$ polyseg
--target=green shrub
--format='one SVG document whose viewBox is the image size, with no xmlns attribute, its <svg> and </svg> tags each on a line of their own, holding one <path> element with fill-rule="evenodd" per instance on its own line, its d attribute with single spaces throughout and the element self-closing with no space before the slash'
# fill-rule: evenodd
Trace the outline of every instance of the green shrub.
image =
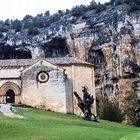
<svg viewBox="0 0 140 140">
<path fill-rule="evenodd" d="M 0 38 L 4 37 L 3 36 L 3 35 L 0 31 Z"/>
<path fill-rule="evenodd" d="M 135 124 L 135 109 L 137 108 L 138 104 L 137 99 L 138 101 L 138 97 L 136 93 L 132 91 L 131 92 L 127 94 L 129 95 L 125 97 L 125 102 L 126 108 L 124 112 L 127 117 L 128 118 L 130 122 Z"/>
<path fill-rule="evenodd" d="M 22 22 L 21 21 L 16 19 L 16 20 L 11 21 L 11 28 L 16 30 L 14 31 L 16 32 L 20 32 L 22 28 Z"/>
<path fill-rule="evenodd" d="M 133 11 L 131 12 L 135 11 L 140 10 L 140 5 L 136 4 L 138 3 L 133 2 L 131 5 L 131 7 L 130 11 Z"/>
<path fill-rule="evenodd" d="M 124 26 L 125 27 L 121 27 L 120 32 L 122 35 L 129 34 L 131 34 L 131 30 Z"/>
<path fill-rule="evenodd" d="M 122 122 L 123 118 L 124 115 L 122 113 L 117 102 L 104 101 L 106 102 L 104 102 L 103 111 L 103 115 L 102 119 L 103 119 L 116 122 Z"/>
<path fill-rule="evenodd" d="M 7 32 L 8 30 L 9 29 L 4 26 L 2 28 L 0 25 L 0 32 Z"/>
<path fill-rule="evenodd" d="M 71 9 L 72 15 L 76 17 L 80 17 L 81 16 L 85 13 L 87 9 L 85 5 L 79 5 L 81 6 L 76 6 Z"/>
<path fill-rule="evenodd" d="M 139 83 L 140 83 L 140 80 L 137 80 L 132 83 L 135 84 L 135 85 Z"/>
<path fill-rule="evenodd" d="M 106 8 L 104 4 L 102 4 L 98 3 L 98 5 L 96 9 L 96 13 L 103 12 L 101 11 L 106 10 Z"/>
<path fill-rule="evenodd" d="M 138 5 L 140 5 L 140 0 L 134 0 L 134 2 Z"/>
<path fill-rule="evenodd" d="M 39 34 L 38 28 L 34 27 L 36 28 L 32 27 L 30 27 L 28 31 L 28 35 L 34 35 L 32 36 Z"/>
<path fill-rule="evenodd" d="M 136 74 L 140 73 L 140 66 L 137 64 L 131 61 L 130 60 L 130 65 L 134 73 L 138 73 Z"/>
<path fill-rule="evenodd" d="M 117 6 L 122 4 L 121 0 L 116 0 L 115 3 L 116 7 Z"/>
<path fill-rule="evenodd" d="M 88 7 L 89 11 L 90 10 L 96 9 L 97 5 L 97 4 L 95 0 L 92 0 L 90 3 L 90 5 Z"/>
</svg>

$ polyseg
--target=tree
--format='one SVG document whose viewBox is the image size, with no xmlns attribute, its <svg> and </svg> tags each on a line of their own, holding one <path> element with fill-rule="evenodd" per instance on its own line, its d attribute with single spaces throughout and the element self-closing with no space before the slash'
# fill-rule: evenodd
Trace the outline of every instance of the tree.
<svg viewBox="0 0 140 140">
<path fill-rule="evenodd" d="M 92 0 L 90 3 L 89 7 L 88 5 L 89 10 L 96 9 L 97 8 L 97 4 L 95 0 Z"/>
<path fill-rule="evenodd" d="M 66 9 L 65 13 L 68 14 L 70 13 L 70 10 L 68 9 Z"/>
<path fill-rule="evenodd" d="M 87 8 L 85 5 L 79 5 L 81 6 L 76 6 L 72 8 L 71 13 L 72 11 L 72 15 L 77 17 L 81 16 L 86 12 Z"/>
<path fill-rule="evenodd" d="M 30 27 L 31 25 L 32 27 L 33 21 L 33 16 L 29 15 L 27 15 L 23 18 L 22 23 L 23 21 L 23 28 L 25 29 Z"/>
<path fill-rule="evenodd" d="M 134 0 L 134 2 L 138 5 L 140 5 L 140 0 Z"/>
<path fill-rule="evenodd" d="M 44 20 L 42 18 L 38 17 L 34 17 L 33 22 L 32 24 L 34 24 L 31 26 L 39 28 L 43 28 L 44 26 Z"/>
<path fill-rule="evenodd" d="M 49 17 L 50 15 L 50 11 L 48 9 L 44 14 L 44 16 Z"/>
<path fill-rule="evenodd" d="M 140 10 L 140 1 L 138 0 L 133 0 L 133 2 L 131 4 L 131 10 L 129 11 L 133 11 Z"/>
<path fill-rule="evenodd" d="M 20 32 L 22 28 L 22 22 L 20 20 L 16 19 L 16 20 L 11 21 L 11 28 L 16 30 L 14 31 L 16 32 Z"/>
<path fill-rule="evenodd" d="M 6 25 L 5 27 L 5 23 L 2 21 L 0 21 L 0 32 L 4 32 L 8 31 L 8 29 Z"/>
<path fill-rule="evenodd" d="M 0 38 L 4 37 L 3 36 L 2 32 L 0 32 Z"/>
<path fill-rule="evenodd" d="M 58 13 L 53 14 L 51 17 L 50 15 L 50 21 L 49 19 L 50 24 L 55 22 L 59 21 L 61 17 L 60 17 Z"/>
<path fill-rule="evenodd" d="M 57 13 L 61 16 L 63 16 L 64 12 L 63 10 L 58 10 L 58 12 Z"/>
<path fill-rule="evenodd" d="M 43 17 L 43 16 L 42 12 L 41 14 L 37 14 L 36 18 L 37 17 Z"/>
<path fill-rule="evenodd" d="M 99 1 L 97 8 L 96 9 L 96 13 L 98 13 L 106 9 L 105 5 L 100 3 Z"/>
<path fill-rule="evenodd" d="M 33 16 L 29 15 L 27 15 L 22 19 L 25 21 L 33 19 Z"/>
<path fill-rule="evenodd" d="M 34 36 L 38 34 L 39 34 L 38 28 L 34 27 L 30 27 L 28 30 L 28 35 L 32 35 Z"/>
<path fill-rule="evenodd" d="M 8 26 L 10 26 L 10 20 L 8 19 L 5 20 L 5 25 Z"/>
</svg>

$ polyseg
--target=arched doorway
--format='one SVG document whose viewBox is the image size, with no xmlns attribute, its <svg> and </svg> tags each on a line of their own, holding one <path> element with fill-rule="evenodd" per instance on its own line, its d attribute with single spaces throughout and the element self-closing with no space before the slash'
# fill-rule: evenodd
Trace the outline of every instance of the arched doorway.
<svg viewBox="0 0 140 140">
<path fill-rule="evenodd" d="M 15 103 L 15 94 L 13 90 L 11 89 L 9 89 L 6 93 L 6 103 Z"/>
<path fill-rule="evenodd" d="M 21 92 L 20 88 L 16 83 L 9 81 L 7 82 L 5 82 L 0 88 L 0 102 L 5 103 L 16 103 L 17 104 L 21 102 Z"/>
</svg>

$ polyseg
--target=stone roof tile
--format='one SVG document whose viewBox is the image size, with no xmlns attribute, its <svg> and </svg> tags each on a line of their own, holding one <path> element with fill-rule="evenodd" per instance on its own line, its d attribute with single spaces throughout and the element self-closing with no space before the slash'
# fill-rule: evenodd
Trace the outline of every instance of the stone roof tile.
<svg viewBox="0 0 140 140">
<path fill-rule="evenodd" d="M 18 66 L 20 67 L 25 66 L 29 66 L 37 62 L 38 61 L 40 60 L 38 59 L 8 59 L 4 60 L 0 60 L 0 67 L 8 67 L 12 66 L 10 67 L 15 66 L 15 67 Z M 55 58 L 46 58 L 45 60 L 51 63 L 61 65 L 76 64 L 93 65 L 89 63 L 88 63 L 72 57 L 59 57 Z"/>
</svg>

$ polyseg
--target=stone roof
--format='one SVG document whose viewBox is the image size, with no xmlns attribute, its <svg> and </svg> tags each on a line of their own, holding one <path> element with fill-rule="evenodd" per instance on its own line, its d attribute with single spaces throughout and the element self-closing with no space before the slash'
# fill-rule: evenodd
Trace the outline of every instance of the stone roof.
<svg viewBox="0 0 140 140">
<path fill-rule="evenodd" d="M 0 60 L 0 67 L 14 67 L 12 66 L 17 67 L 17 66 L 20 67 L 25 66 L 29 66 L 37 62 L 38 61 L 40 60 L 38 59 L 8 59 L 4 60 Z M 46 58 L 45 60 L 53 64 L 59 65 L 63 65 L 76 64 L 91 65 L 92 67 L 92 64 L 88 63 L 72 57 L 59 57 L 55 58 Z"/>
<path fill-rule="evenodd" d="M 67 64 L 65 65 L 70 64 L 80 64 L 93 65 L 91 64 L 86 62 L 73 57 L 60 57 L 56 58 L 47 58 L 45 59 L 51 63 L 60 65 L 64 65 Z"/>
</svg>

